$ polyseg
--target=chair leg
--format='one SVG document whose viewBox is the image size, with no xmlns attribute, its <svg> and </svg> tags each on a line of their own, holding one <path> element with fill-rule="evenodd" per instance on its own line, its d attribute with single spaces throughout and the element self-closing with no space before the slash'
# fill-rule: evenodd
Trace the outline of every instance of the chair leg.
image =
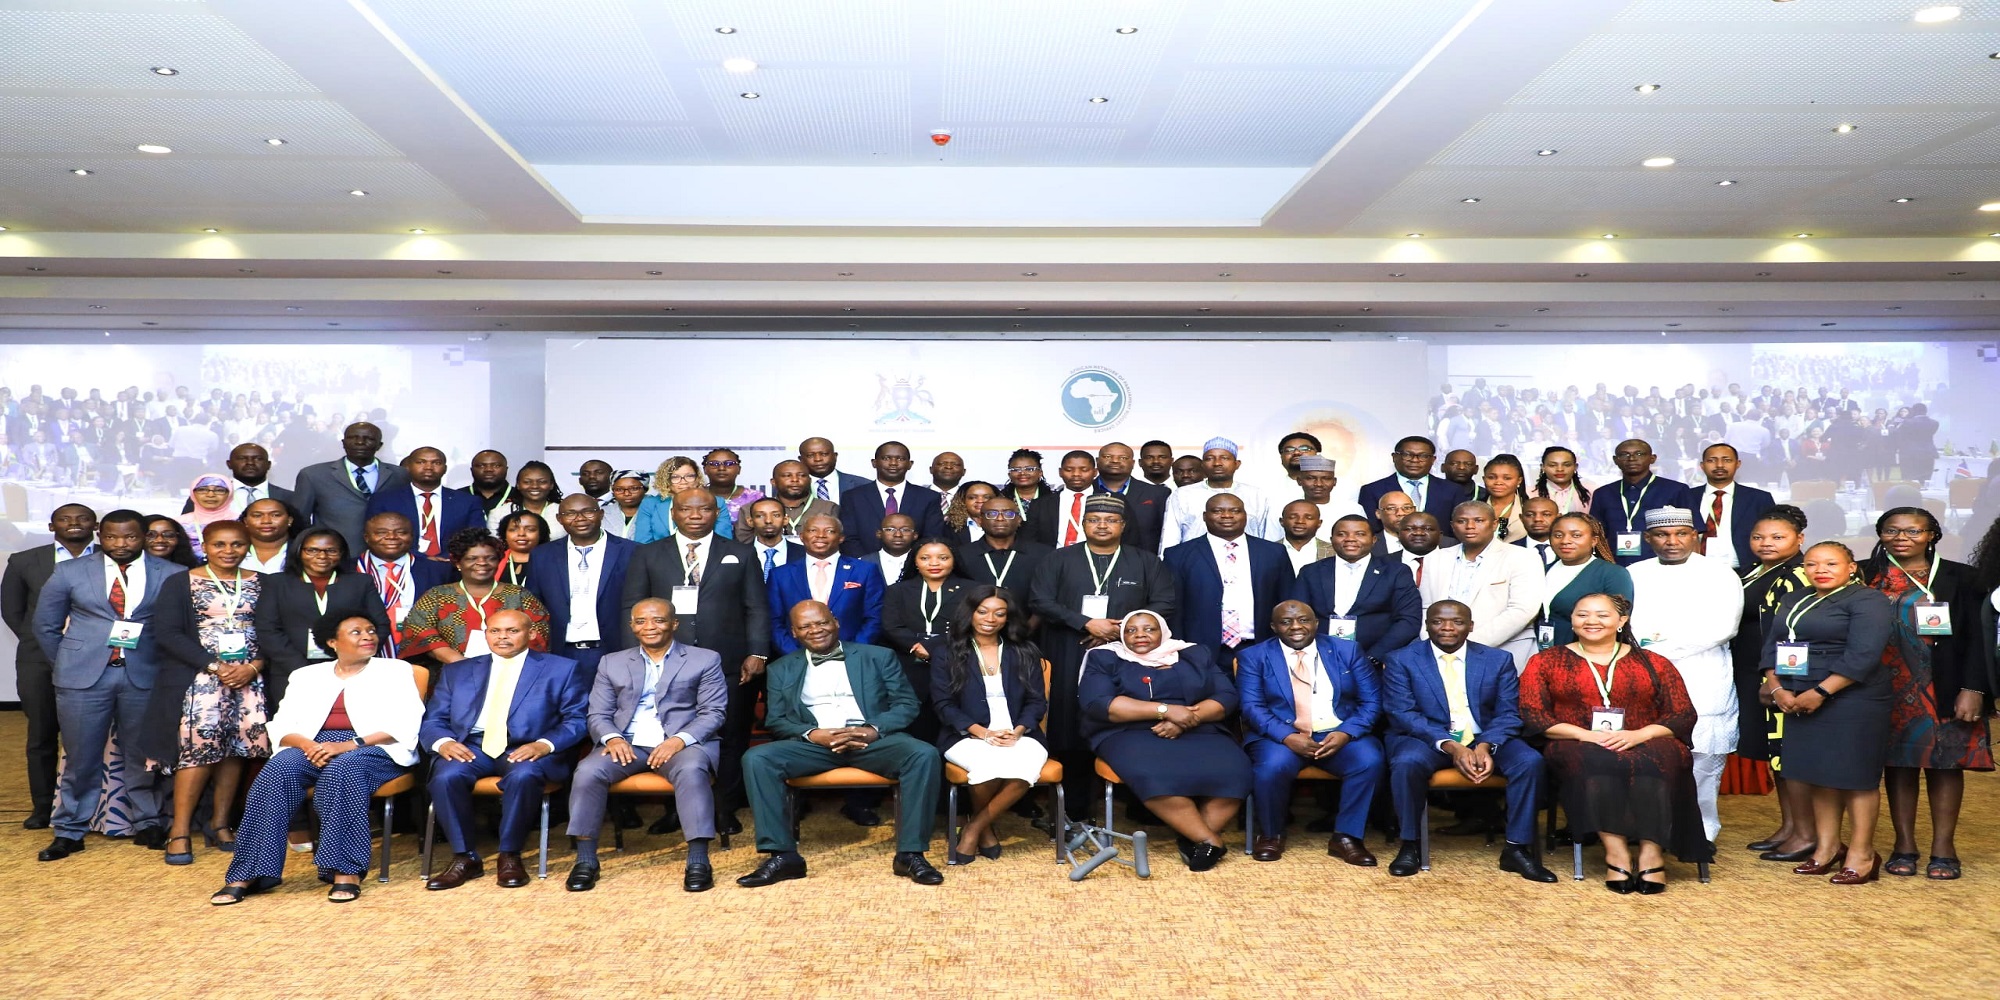
<svg viewBox="0 0 2000 1000">
<path fill-rule="evenodd" d="M 1585 877 L 1584 868 L 1583 846 L 1580 841 L 1573 841 L 1573 881 L 1583 881 Z"/>
<path fill-rule="evenodd" d="M 1241 812 L 1245 835 L 1243 853 L 1247 856 L 1253 854 L 1252 845 L 1256 838 L 1254 822 L 1255 808 L 1255 800 L 1254 795 L 1246 796 Z"/>
<path fill-rule="evenodd" d="M 1060 781 L 1051 785 L 1051 804 L 1053 809 L 1050 826 L 1052 841 L 1054 845 L 1056 862 L 1060 864 L 1067 860 L 1067 827 L 1066 806 L 1063 785 Z"/>
<path fill-rule="evenodd" d="M 436 830 L 435 813 L 435 805 L 434 801 L 427 804 L 425 831 L 422 847 L 421 877 L 428 882 L 432 871 L 432 855 Z"/>
<path fill-rule="evenodd" d="M 900 782 L 892 787 L 890 805 L 892 812 L 892 834 L 899 838 L 900 832 Z"/>
<path fill-rule="evenodd" d="M 544 792 L 541 802 L 541 811 L 538 878 L 545 880 L 548 876 L 549 837 L 550 825 L 550 796 L 548 792 Z"/>
<path fill-rule="evenodd" d="M 609 821 L 614 835 L 614 848 L 622 853 L 624 847 L 624 837 L 622 827 L 618 820 L 614 810 Z"/>
<path fill-rule="evenodd" d="M 947 852 L 953 850 L 959 837 L 958 795 L 959 787 L 955 784 L 947 785 L 947 839 L 946 848 Z"/>
<path fill-rule="evenodd" d="M 389 871 L 391 840 L 393 833 L 394 796 L 383 798 L 382 845 L 378 883 L 387 883 L 389 879 Z"/>
<path fill-rule="evenodd" d="M 1697 863 L 1698 879 L 1701 884 L 1708 884 L 1710 880 L 1709 862 L 1705 861 L 1701 861 Z"/>
<path fill-rule="evenodd" d="M 1428 800 L 1421 809 L 1421 819 L 1419 828 L 1420 870 L 1427 872 L 1431 870 L 1430 859 L 1430 821 L 1428 809 Z"/>
<path fill-rule="evenodd" d="M 1114 792 L 1112 783 L 1107 780 L 1102 782 L 1104 790 L 1104 828 L 1107 833 L 1115 833 L 1113 805 Z"/>
</svg>

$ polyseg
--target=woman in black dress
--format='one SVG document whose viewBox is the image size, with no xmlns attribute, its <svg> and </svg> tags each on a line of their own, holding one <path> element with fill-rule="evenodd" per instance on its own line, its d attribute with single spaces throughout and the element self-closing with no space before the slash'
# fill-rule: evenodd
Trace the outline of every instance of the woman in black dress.
<svg viewBox="0 0 2000 1000">
<path fill-rule="evenodd" d="M 352 563 L 343 536 L 334 528 L 319 526 L 307 529 L 294 542 L 287 572 L 265 576 L 263 594 L 256 606 L 255 621 L 266 664 L 263 676 L 267 705 L 274 714 L 283 699 L 291 673 L 309 663 L 332 658 L 332 653 L 313 640 L 310 631 L 315 621 L 329 612 L 368 618 L 382 637 L 390 634 L 386 611 L 367 573 L 351 570 Z"/>
<path fill-rule="evenodd" d="M 936 741 L 940 721 L 932 709 L 932 660 L 939 652 L 959 613 L 965 581 L 953 577 L 955 558 L 951 543 L 935 537 L 920 542 L 910 554 L 905 577 L 884 591 L 881 618 L 885 646 L 894 650 L 920 702 L 918 717 L 906 730 L 919 740 Z"/>
<path fill-rule="evenodd" d="M 1093 650 L 1086 656 L 1078 689 L 1085 735 L 1093 752 L 1108 764 L 1157 817 L 1177 831 L 1182 858 L 1195 872 L 1211 869 L 1225 856 L 1221 832 L 1238 813 L 1253 784 L 1248 757 L 1221 722 L 1237 710 L 1237 692 L 1228 672 L 1217 667 L 1202 646 L 1173 639 L 1163 616 L 1143 609 L 1129 614 L 1119 623 L 1122 640 Z"/>
<path fill-rule="evenodd" d="M 1891 684 L 1881 659 L 1892 632 L 1895 613 L 1886 596 L 1860 582 L 1852 552 L 1838 542 L 1821 542 L 1806 551 L 1803 566 L 1812 587 L 1781 600 L 1763 643 L 1766 685 L 1786 719 L 1784 766 L 1787 779 L 1810 787 L 1816 840 L 1812 856 L 1792 870 L 1801 875 L 1832 875 L 1833 884 L 1860 884 L 1878 879 L 1882 860 L 1873 847 L 1891 712 Z M 1845 846 L 1839 841 L 1842 811 L 1852 816 L 1852 838 Z"/>
<path fill-rule="evenodd" d="M 1814 831 L 1808 787 L 1787 782 L 1782 774 L 1781 744 L 1785 715 L 1777 711 L 1763 680 L 1763 639 L 1772 622 L 1777 604 L 1790 594 L 1811 588 L 1803 569 L 1802 536 L 1808 522 L 1803 510 L 1789 504 L 1772 507 L 1753 525 L 1749 546 L 1759 563 L 1742 574 L 1743 614 L 1731 647 L 1738 688 L 1740 728 L 1737 755 L 1746 759 L 1769 761 L 1780 811 L 1780 827 L 1768 836 L 1746 846 L 1765 860 L 1799 863 L 1810 856 Z"/>
</svg>

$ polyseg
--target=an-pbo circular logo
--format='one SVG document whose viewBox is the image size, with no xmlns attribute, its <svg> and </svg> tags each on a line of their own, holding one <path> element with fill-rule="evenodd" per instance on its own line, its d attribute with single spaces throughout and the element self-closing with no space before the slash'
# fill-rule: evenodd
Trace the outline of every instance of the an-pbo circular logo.
<svg viewBox="0 0 2000 1000">
<path fill-rule="evenodd" d="M 1102 429 L 1117 423 L 1130 408 L 1130 390 L 1125 380 L 1113 370 L 1097 367 L 1084 367 L 1073 371 L 1062 381 L 1059 403 L 1066 417 L 1079 426 L 1092 429 Z"/>
</svg>

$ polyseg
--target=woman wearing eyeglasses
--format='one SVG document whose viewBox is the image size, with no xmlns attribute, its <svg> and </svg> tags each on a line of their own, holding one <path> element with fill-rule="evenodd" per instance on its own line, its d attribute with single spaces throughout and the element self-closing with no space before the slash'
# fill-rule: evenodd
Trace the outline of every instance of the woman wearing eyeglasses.
<svg viewBox="0 0 2000 1000">
<path fill-rule="evenodd" d="M 632 526 L 632 540 L 642 544 L 670 536 L 675 530 L 671 517 L 673 498 L 683 492 L 701 487 L 703 483 L 701 466 L 692 459 L 685 456 L 674 456 L 660 463 L 652 478 L 652 491 L 641 502 Z"/>
<path fill-rule="evenodd" d="M 718 502 L 726 506 L 723 517 L 719 518 L 714 532 L 721 537 L 733 538 L 733 525 L 743 509 L 766 496 L 761 491 L 739 485 L 737 479 L 741 470 L 740 456 L 732 450 L 721 448 L 707 452 L 702 464 L 702 471 L 706 478 L 709 489 Z"/>
<path fill-rule="evenodd" d="M 1929 880 L 1954 880 L 1962 875 L 1954 839 L 1968 770 L 1991 771 L 1994 765 L 1986 716 L 1993 688 L 1979 644 L 1992 644 L 1994 632 L 1977 628 L 1986 595 L 1975 586 L 1976 572 L 1972 567 L 1937 556 L 1943 530 L 1932 513 L 1920 507 L 1896 507 L 1884 512 L 1877 521 L 1878 545 L 1859 570 L 1864 581 L 1891 601 L 1897 612 L 1893 633 L 1882 654 L 1882 664 L 1893 688 L 1885 779 L 1895 844 L 1883 871 L 1906 878 L 1918 874 L 1916 831 L 1919 773 L 1927 786 L 1931 827 L 1930 856 L 1922 871 Z"/>
<path fill-rule="evenodd" d="M 1000 491 L 1000 495 L 1012 499 L 1018 504 L 1020 515 L 1024 518 L 1028 515 L 1033 503 L 1056 489 L 1043 479 L 1042 456 L 1039 452 L 1029 449 L 1018 449 L 1010 455 L 1007 466 L 1008 481 Z"/>
</svg>

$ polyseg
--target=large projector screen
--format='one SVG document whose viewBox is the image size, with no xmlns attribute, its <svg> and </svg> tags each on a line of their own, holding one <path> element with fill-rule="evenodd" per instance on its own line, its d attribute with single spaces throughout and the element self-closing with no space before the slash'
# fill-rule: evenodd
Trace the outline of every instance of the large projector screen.
<svg viewBox="0 0 2000 1000">
<path fill-rule="evenodd" d="M 905 442 L 918 462 L 911 478 L 922 483 L 931 457 L 946 449 L 962 455 L 971 477 L 999 483 L 1010 451 L 1024 447 L 1042 451 L 1050 480 L 1061 452 L 1121 440 L 1136 449 L 1150 438 L 1168 441 L 1178 453 L 1194 453 L 1212 436 L 1228 437 L 1242 446 L 1242 480 L 1289 497 L 1275 447 L 1283 434 L 1300 429 L 1316 434 L 1339 465 L 1339 497 L 1388 472 L 1393 439 L 1425 428 L 1426 351 L 1417 343 L 1285 340 L 1209 342 L 1094 338 L 1065 341 L 702 339 L 605 339 L 549 342 L 547 363 L 547 444 L 553 464 L 566 471 L 593 457 L 618 467 L 651 470 L 664 459 L 727 445 L 744 460 L 743 483 L 758 484 L 808 436 L 827 436 L 840 448 L 842 470 L 867 477 L 873 447 L 887 439 Z"/>
</svg>

